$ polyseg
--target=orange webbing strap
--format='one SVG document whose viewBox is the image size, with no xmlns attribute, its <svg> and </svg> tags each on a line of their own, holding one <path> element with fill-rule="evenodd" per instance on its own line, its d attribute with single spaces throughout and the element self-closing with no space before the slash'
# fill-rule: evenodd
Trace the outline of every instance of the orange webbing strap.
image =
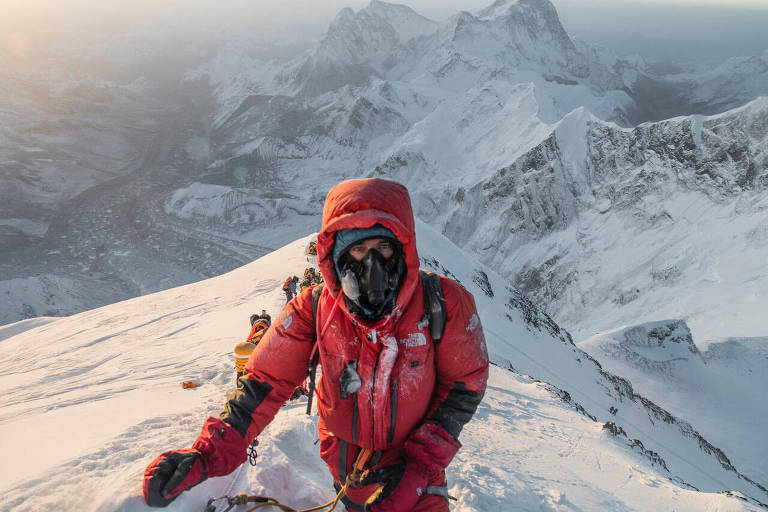
<svg viewBox="0 0 768 512">
<path fill-rule="evenodd" d="M 280 503 L 276 499 L 269 497 L 265 498 L 256 496 L 249 496 L 245 494 L 239 494 L 237 497 L 237 505 L 260 501 L 260 503 L 246 510 L 246 512 L 251 512 L 258 509 L 266 507 L 275 507 L 287 512 L 312 512 L 317 511 L 330 512 L 334 510 L 340 500 L 344 497 L 349 486 L 358 481 L 365 465 L 369 462 L 373 454 L 372 450 L 362 449 L 355 462 L 353 470 L 347 477 L 345 482 L 335 498 L 327 503 L 315 507 L 298 510 L 291 508 Z"/>
</svg>

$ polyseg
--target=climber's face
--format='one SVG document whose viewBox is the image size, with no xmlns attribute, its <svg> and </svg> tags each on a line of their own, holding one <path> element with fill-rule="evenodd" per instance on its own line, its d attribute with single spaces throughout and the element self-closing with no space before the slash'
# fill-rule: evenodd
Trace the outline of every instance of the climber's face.
<svg viewBox="0 0 768 512">
<path fill-rule="evenodd" d="M 383 238 L 373 238 L 353 244 L 348 251 L 349 255 L 357 261 L 362 261 L 370 249 L 376 249 L 385 259 L 389 259 L 393 253 L 392 243 L 388 240 Z"/>
</svg>

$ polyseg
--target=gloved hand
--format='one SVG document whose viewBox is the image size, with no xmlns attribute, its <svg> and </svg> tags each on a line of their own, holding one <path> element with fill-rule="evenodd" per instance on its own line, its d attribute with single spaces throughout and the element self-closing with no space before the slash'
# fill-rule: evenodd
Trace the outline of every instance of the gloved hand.
<svg viewBox="0 0 768 512">
<path fill-rule="evenodd" d="M 382 486 L 370 496 L 366 502 L 364 511 L 369 512 L 400 512 L 409 511 L 413 509 L 428 485 L 428 478 L 415 463 L 406 463 L 398 465 L 382 467 L 367 471 L 361 476 L 360 485 L 378 484 Z"/>
<path fill-rule="evenodd" d="M 171 503 L 181 492 L 198 484 L 207 478 L 205 460 L 198 450 L 193 448 L 181 450 L 166 451 L 149 464 L 144 474 L 143 489 L 143 497 L 148 505 L 154 507 L 164 507 Z"/>
<path fill-rule="evenodd" d="M 448 465 L 461 446 L 447 431 L 436 423 L 426 422 L 412 432 L 405 444 L 406 463 L 398 465 L 385 467 L 365 472 L 359 482 L 363 485 L 377 483 L 383 486 L 371 495 L 366 503 L 365 510 L 373 512 L 406 512 L 412 510 L 427 488 L 429 482 L 437 478 Z"/>
</svg>

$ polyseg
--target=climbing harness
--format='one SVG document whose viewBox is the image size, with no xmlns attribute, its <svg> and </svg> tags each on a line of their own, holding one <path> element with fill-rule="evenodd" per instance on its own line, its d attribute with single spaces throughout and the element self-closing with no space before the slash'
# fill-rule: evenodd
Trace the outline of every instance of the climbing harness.
<svg viewBox="0 0 768 512">
<path fill-rule="evenodd" d="M 274 507 L 287 512 L 313 512 L 317 511 L 326 512 L 330 512 L 334 510 L 341 499 L 344 497 L 349 486 L 358 482 L 366 464 L 370 461 L 373 454 L 371 450 L 363 449 L 358 456 L 354 465 L 353 471 L 347 475 L 345 482 L 334 499 L 322 505 L 310 508 L 302 509 L 295 509 L 282 504 L 272 497 L 249 495 L 245 493 L 241 493 L 235 496 L 225 496 L 218 498 L 213 498 L 209 499 L 203 512 L 228 512 L 238 505 L 246 505 L 250 503 L 257 503 L 244 512 L 250 512 L 267 507 Z M 221 501 L 227 503 L 227 508 L 222 511 L 218 511 L 215 503 Z"/>
</svg>

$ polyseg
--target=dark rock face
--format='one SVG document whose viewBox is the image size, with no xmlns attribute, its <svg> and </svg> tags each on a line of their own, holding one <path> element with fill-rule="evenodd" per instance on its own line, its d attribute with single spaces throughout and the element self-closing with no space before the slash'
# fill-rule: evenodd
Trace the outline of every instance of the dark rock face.
<svg viewBox="0 0 768 512">
<path fill-rule="evenodd" d="M 564 229 L 576 211 L 574 197 L 569 192 L 560 150 L 554 135 L 518 159 L 515 163 L 496 172 L 494 176 L 479 185 L 483 202 L 478 208 L 485 210 L 495 211 L 507 219 L 502 233 L 517 234 L 521 232 L 535 237 L 545 232 Z M 555 198 L 566 200 L 564 201 L 552 200 Z"/>
<path fill-rule="evenodd" d="M 667 472 L 669 472 L 665 461 L 659 454 L 651 450 L 647 450 L 639 439 L 629 439 L 623 428 L 612 422 L 606 422 L 603 426 L 603 430 L 618 438 L 622 438 L 631 448 L 636 450 L 645 457 L 653 464 L 661 467 Z"/>
<path fill-rule="evenodd" d="M 473 282 L 484 292 L 487 297 L 492 298 L 494 297 L 494 292 L 490 282 L 487 275 L 484 271 L 478 269 L 475 272 L 473 278 Z"/>
<path fill-rule="evenodd" d="M 563 329 L 548 315 L 536 306 L 520 292 L 507 286 L 506 291 L 508 295 L 506 306 L 510 312 L 514 310 L 521 312 L 524 320 L 529 329 L 547 333 L 565 344 L 570 345 L 575 349 L 570 333 Z M 590 359 L 595 363 L 597 362 L 585 355 L 587 359 Z M 511 315 L 507 315 L 511 320 Z"/>
</svg>

